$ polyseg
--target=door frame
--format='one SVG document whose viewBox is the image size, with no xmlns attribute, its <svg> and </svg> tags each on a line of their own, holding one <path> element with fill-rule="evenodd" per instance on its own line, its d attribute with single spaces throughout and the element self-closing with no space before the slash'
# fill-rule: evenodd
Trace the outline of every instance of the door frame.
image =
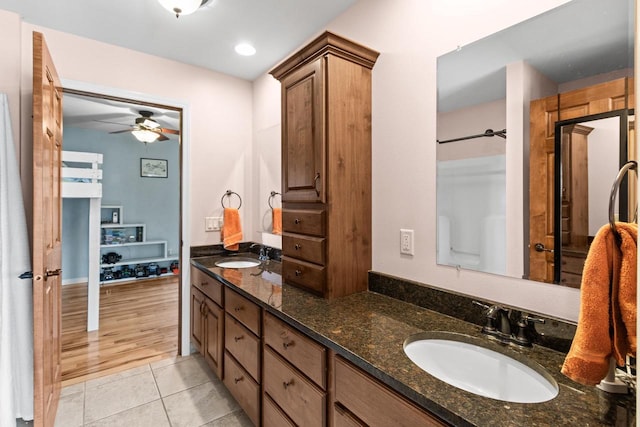
<svg viewBox="0 0 640 427">
<path fill-rule="evenodd" d="M 180 281 L 179 304 L 179 331 L 178 354 L 185 357 L 190 354 L 189 328 L 190 324 L 190 301 L 189 297 L 190 285 L 190 219 L 189 214 L 190 198 L 190 125 L 191 121 L 190 114 L 190 106 L 186 101 L 162 97 L 155 95 L 79 81 L 61 78 L 63 93 L 65 89 L 84 92 L 98 96 L 114 97 L 126 99 L 143 103 L 162 105 L 182 110 L 182 116 L 180 134 L 181 149 L 180 154 L 180 167 L 181 171 L 180 186 L 180 221 L 179 238 L 181 245 L 179 249 L 180 255 Z"/>
</svg>

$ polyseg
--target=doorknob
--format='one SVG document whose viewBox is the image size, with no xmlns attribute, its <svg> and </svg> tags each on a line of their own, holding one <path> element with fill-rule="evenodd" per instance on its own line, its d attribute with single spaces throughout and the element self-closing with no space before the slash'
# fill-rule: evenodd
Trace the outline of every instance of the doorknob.
<svg viewBox="0 0 640 427">
<path fill-rule="evenodd" d="M 554 250 L 545 248 L 544 244 L 540 243 L 536 243 L 534 246 L 535 251 L 540 252 L 547 252 L 554 253 Z"/>
</svg>

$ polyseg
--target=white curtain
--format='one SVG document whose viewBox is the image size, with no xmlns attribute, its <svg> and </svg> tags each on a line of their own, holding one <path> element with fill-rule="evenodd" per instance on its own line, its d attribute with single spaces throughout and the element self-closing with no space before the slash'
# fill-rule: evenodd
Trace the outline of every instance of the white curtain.
<svg viewBox="0 0 640 427">
<path fill-rule="evenodd" d="M 18 165 L 11 129 L 7 94 L 0 94 L 0 427 L 16 426 L 16 418 L 33 419 L 33 328 L 32 283 L 31 279 L 20 279 L 18 275 L 31 270 L 29 243 Z"/>
</svg>

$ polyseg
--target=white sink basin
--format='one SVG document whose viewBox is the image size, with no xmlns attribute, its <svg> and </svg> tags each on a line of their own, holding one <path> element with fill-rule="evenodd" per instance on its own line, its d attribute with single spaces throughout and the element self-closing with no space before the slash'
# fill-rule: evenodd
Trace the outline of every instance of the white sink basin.
<svg viewBox="0 0 640 427">
<path fill-rule="evenodd" d="M 411 360 L 422 369 L 433 376 L 453 386 L 481 396 L 509 402 L 524 403 L 539 403 L 553 399 L 558 393 L 557 383 L 539 364 L 525 360 L 519 361 L 509 356 L 485 347 L 483 341 L 464 335 L 444 332 L 420 333 L 410 337 L 404 342 L 404 351 Z"/>
<path fill-rule="evenodd" d="M 244 258 L 239 257 L 235 258 L 225 258 L 215 262 L 216 266 L 224 268 L 234 268 L 238 269 L 255 267 L 261 264 L 261 261 L 251 258 Z"/>
</svg>

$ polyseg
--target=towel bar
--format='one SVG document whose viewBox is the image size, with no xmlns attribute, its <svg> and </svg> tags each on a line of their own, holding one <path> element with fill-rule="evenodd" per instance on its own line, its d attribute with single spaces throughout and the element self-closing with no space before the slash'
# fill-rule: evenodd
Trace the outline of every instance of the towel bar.
<svg viewBox="0 0 640 427">
<path fill-rule="evenodd" d="M 231 198 L 230 197 L 235 194 L 238 197 L 239 201 L 239 205 L 237 208 L 239 210 L 242 204 L 242 199 L 239 194 L 230 190 L 227 190 L 223 195 L 221 199 L 221 204 L 223 208 L 227 208 L 226 207 L 224 204 L 224 198 L 227 197 Z M 229 201 L 229 207 L 231 207 L 231 203 Z"/>
<path fill-rule="evenodd" d="M 618 173 L 611 189 L 609 204 L 609 224 L 616 238 L 620 241 L 620 237 L 616 229 L 615 222 L 615 202 L 616 196 L 622 181 L 629 170 L 633 170 L 637 172 L 637 167 L 638 165 L 636 161 L 631 160 L 624 164 Z"/>
<path fill-rule="evenodd" d="M 269 207 L 273 210 L 274 208 L 272 204 L 272 201 L 276 195 L 280 195 L 282 194 L 275 191 L 271 191 L 268 201 L 268 203 Z"/>
</svg>

